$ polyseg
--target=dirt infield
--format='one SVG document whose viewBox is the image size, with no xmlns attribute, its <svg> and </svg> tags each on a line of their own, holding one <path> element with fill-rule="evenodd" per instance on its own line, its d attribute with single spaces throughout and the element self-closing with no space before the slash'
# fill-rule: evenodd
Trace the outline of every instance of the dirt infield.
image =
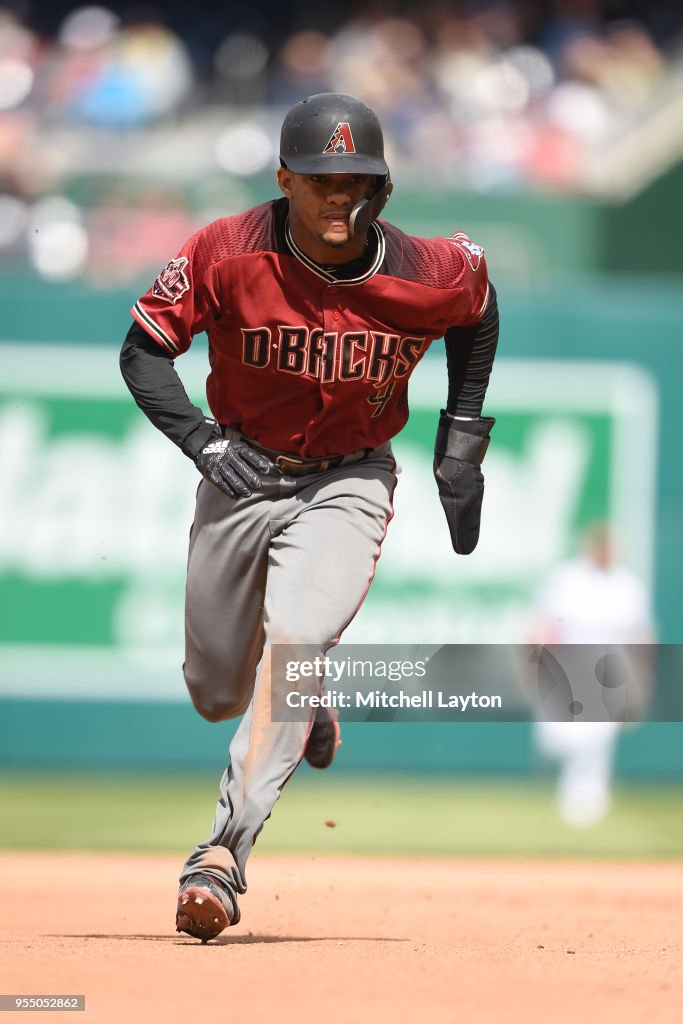
<svg viewBox="0 0 683 1024">
<path fill-rule="evenodd" d="M 579 1022 L 585 1024 L 610 1017 L 624 1024 L 680 1021 L 683 1002 L 683 865 L 668 863 L 484 862 L 260 857 L 257 852 L 250 863 L 250 891 L 242 900 L 243 922 L 206 946 L 173 931 L 178 858 L 84 854 L 5 854 L 0 857 L 3 879 L 0 972 L 2 993 L 86 994 L 86 1013 L 59 1014 L 77 1021 L 165 1024 L 237 1020 L 284 1024 L 305 1019 L 331 1024 L 342 1021 L 445 1022 Z M 25 1012 L 2 1019 L 45 1020 L 45 1014 Z"/>
</svg>

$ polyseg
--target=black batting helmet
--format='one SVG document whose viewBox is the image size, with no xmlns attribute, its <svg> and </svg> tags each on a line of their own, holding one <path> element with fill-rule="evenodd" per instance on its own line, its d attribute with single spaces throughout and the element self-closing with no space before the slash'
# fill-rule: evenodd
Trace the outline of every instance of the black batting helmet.
<svg viewBox="0 0 683 1024">
<path fill-rule="evenodd" d="M 377 116 L 367 105 L 358 99 L 347 95 L 334 93 L 322 93 L 305 98 L 294 106 L 286 115 L 281 129 L 280 158 L 283 164 L 296 173 L 310 174 L 323 173 L 364 173 L 386 177 L 389 172 L 384 156 L 383 133 Z"/>
<path fill-rule="evenodd" d="M 286 115 L 281 129 L 280 160 L 282 165 L 297 174 L 368 174 L 377 177 L 377 185 L 373 195 L 355 206 L 351 218 L 351 231 L 356 234 L 366 229 L 371 220 L 379 215 L 393 189 L 385 157 L 382 128 L 376 114 L 362 101 L 349 95 L 334 93 L 320 93 L 306 98 L 294 105 Z"/>
</svg>

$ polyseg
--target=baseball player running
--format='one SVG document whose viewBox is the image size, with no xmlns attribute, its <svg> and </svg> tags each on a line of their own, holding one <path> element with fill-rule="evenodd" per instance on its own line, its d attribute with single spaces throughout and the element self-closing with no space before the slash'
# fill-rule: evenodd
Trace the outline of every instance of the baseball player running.
<svg viewBox="0 0 683 1024">
<path fill-rule="evenodd" d="M 181 869 L 176 928 L 206 942 L 240 919 L 237 896 L 246 891 L 246 860 L 284 785 L 304 757 L 318 769 L 331 765 L 340 739 L 334 715 L 321 709 L 304 722 L 271 721 L 272 645 L 298 642 L 325 655 L 358 611 L 371 582 L 392 510 L 396 471 L 390 443 L 408 418 L 407 384 L 411 373 L 434 339 L 446 337 L 449 396 L 437 426 L 434 472 L 455 551 L 467 555 L 477 544 L 484 483 L 480 467 L 494 420 L 480 416 L 497 343 L 498 317 L 495 293 L 488 280 L 483 251 L 463 234 L 429 240 L 409 236 L 378 217 L 392 190 L 379 120 L 363 102 L 346 95 L 322 94 L 304 99 L 290 110 L 283 123 L 277 181 L 283 197 L 207 225 L 191 238 L 132 309 L 134 319 L 121 352 L 121 371 L 140 409 L 196 464 L 202 476 L 190 538 L 186 598 L 185 680 L 196 710 L 212 723 L 244 715 L 230 746 L 211 835 L 194 849 Z M 209 338 L 208 417 L 189 401 L 173 363 L 204 330 Z"/>
</svg>

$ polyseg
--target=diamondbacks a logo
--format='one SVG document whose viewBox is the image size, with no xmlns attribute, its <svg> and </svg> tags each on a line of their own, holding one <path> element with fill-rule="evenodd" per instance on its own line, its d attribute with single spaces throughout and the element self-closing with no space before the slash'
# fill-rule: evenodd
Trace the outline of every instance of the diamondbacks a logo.
<svg viewBox="0 0 683 1024">
<path fill-rule="evenodd" d="M 184 270 L 188 263 L 188 259 L 184 256 L 170 261 L 160 273 L 153 284 L 152 291 L 153 295 L 171 303 L 178 301 L 189 289 L 190 285 Z"/>
<path fill-rule="evenodd" d="M 340 122 L 333 133 L 323 151 L 323 154 L 346 153 L 355 153 L 356 151 L 349 122 Z"/>
<path fill-rule="evenodd" d="M 484 248 L 473 242 L 461 231 L 450 237 L 448 240 L 459 248 L 463 253 L 467 259 L 472 270 L 476 271 L 479 267 L 481 260 L 485 253 Z"/>
</svg>

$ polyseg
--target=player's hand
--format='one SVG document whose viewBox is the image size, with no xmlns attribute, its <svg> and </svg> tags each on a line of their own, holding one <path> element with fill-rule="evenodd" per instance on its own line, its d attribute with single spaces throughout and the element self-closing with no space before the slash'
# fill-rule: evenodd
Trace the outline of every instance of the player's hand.
<svg viewBox="0 0 683 1024">
<path fill-rule="evenodd" d="M 453 548 L 458 554 L 469 555 L 475 548 L 479 538 L 481 511 L 484 492 L 484 478 L 480 466 L 488 447 L 490 432 L 495 422 L 495 418 L 487 417 L 470 420 L 452 419 L 442 409 L 437 433 L 433 468 L 441 502 L 449 528 Z"/>
<path fill-rule="evenodd" d="M 275 469 L 269 459 L 253 450 L 245 441 L 220 438 L 212 438 L 198 454 L 195 461 L 199 470 L 205 478 L 230 497 L 250 497 L 254 491 L 261 489 L 263 481 L 259 473 L 267 473 Z"/>
</svg>

